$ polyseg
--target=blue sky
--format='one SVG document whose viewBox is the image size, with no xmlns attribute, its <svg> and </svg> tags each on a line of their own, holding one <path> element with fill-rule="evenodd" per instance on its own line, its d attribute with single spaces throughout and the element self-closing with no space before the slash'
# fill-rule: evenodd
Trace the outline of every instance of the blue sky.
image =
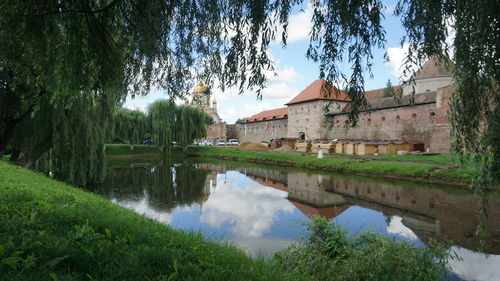
<svg viewBox="0 0 500 281">
<path fill-rule="evenodd" d="M 269 82 L 263 92 L 263 100 L 257 100 L 255 92 L 248 91 L 238 96 L 238 89 L 229 89 L 223 92 L 212 87 L 213 98 L 219 102 L 217 106 L 220 117 L 227 123 L 234 123 L 238 118 L 247 117 L 264 110 L 281 107 L 319 77 L 319 69 L 318 65 L 306 59 L 305 54 L 309 43 L 308 34 L 310 27 L 310 21 L 312 13 L 310 8 L 306 6 L 303 11 L 295 13 L 290 19 L 288 40 L 286 48 L 282 48 L 279 43 L 272 43 L 270 53 L 274 60 L 277 76 L 269 75 Z M 367 73 L 365 79 L 365 89 L 369 90 L 384 87 L 388 79 L 391 79 L 393 85 L 399 84 L 401 62 L 404 57 L 404 48 L 399 44 L 403 31 L 400 20 L 393 15 L 395 1 L 386 1 L 385 19 L 383 21 L 383 25 L 386 31 L 386 40 L 385 49 L 374 50 L 374 64 L 372 69 L 374 77 L 370 78 Z M 149 103 L 165 98 L 164 94 L 157 90 L 144 97 L 138 97 L 134 99 L 127 99 L 125 107 L 133 109 L 146 109 Z M 387 51 L 390 62 L 384 62 L 384 55 Z M 350 70 L 348 65 L 339 66 L 345 71 Z"/>
</svg>

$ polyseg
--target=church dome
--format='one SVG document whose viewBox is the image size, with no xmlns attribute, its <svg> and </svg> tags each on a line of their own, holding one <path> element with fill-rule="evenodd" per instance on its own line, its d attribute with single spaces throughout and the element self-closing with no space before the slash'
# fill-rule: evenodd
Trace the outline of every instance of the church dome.
<svg viewBox="0 0 500 281">
<path fill-rule="evenodd" d="M 207 87 L 201 82 L 199 82 L 197 86 L 194 88 L 192 93 L 207 93 L 208 91 L 208 87 Z"/>
</svg>

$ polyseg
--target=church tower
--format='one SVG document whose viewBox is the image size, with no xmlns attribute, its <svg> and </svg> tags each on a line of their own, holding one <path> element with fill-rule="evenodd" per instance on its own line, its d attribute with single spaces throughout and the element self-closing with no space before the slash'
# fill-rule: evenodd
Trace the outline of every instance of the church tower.
<svg viewBox="0 0 500 281">
<path fill-rule="evenodd" d="M 213 107 L 210 102 L 211 98 L 211 94 L 209 88 L 205 86 L 202 82 L 199 82 L 197 86 L 193 90 L 191 94 L 192 96 L 191 106 L 197 107 L 206 113 L 213 118 L 215 124 L 223 122 L 222 121 L 217 112 L 216 103 L 215 98 L 213 101 Z"/>
</svg>

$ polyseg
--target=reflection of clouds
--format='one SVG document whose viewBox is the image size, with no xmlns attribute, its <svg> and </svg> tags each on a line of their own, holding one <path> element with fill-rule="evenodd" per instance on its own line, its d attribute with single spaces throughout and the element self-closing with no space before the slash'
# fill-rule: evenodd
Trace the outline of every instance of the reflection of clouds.
<svg viewBox="0 0 500 281">
<path fill-rule="evenodd" d="M 239 247 L 244 249 L 247 253 L 253 257 L 268 257 L 276 252 L 284 250 L 294 242 L 297 241 L 281 238 L 268 238 L 262 237 L 264 238 L 253 239 L 255 238 L 243 238 L 233 239 L 234 243 Z"/>
<path fill-rule="evenodd" d="M 462 258 L 462 261 L 458 260 L 454 260 L 448 261 L 452 271 L 465 280 L 486 281 L 500 281 L 500 255 L 486 255 L 456 246 L 454 246 L 450 249 L 455 252 L 458 256 Z"/>
<path fill-rule="evenodd" d="M 204 205 L 200 220 L 215 228 L 226 222 L 231 222 L 233 225 L 231 230 L 237 237 L 260 237 L 271 228 L 275 215 L 279 211 L 291 212 L 295 209 L 292 204 L 283 199 L 285 192 L 262 186 L 256 183 L 252 183 L 240 188 L 235 184 L 228 180 L 225 184 L 220 180 L 215 192 Z"/>
<path fill-rule="evenodd" d="M 136 201 L 127 200 L 125 201 L 117 201 L 116 199 L 112 199 L 111 201 L 121 206 L 134 211 L 146 217 L 157 221 L 164 224 L 170 224 L 173 218 L 172 214 L 168 212 L 161 212 L 153 209 L 149 207 L 146 196 L 141 199 L 142 200 Z"/>
<path fill-rule="evenodd" d="M 411 230 L 402 223 L 402 218 L 398 216 L 392 216 L 391 220 L 387 228 L 387 232 L 390 233 L 399 235 L 408 239 L 415 240 L 418 238 L 413 232 L 412 230 Z"/>
</svg>

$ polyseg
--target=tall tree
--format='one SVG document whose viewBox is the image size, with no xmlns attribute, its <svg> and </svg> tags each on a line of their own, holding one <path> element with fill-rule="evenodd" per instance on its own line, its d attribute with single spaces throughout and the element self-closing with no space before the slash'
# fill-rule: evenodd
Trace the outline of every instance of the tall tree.
<svg viewBox="0 0 500 281">
<path fill-rule="evenodd" d="M 122 100 L 129 91 L 133 94 L 147 93 L 153 87 L 163 87 L 168 95 L 174 96 L 191 86 L 188 81 L 195 81 L 195 76 L 209 85 L 217 77 L 222 87 L 238 86 L 241 92 L 248 87 L 255 87 L 258 97 L 266 79 L 263 71 L 273 69 L 267 46 L 278 36 L 286 46 L 288 19 L 292 9 L 304 4 L 305 0 L 257 0 L 199 1 L 187 0 L 171 1 L 135 0 L 23 1 L 5 0 L 0 3 L 0 85 L 2 106 L 8 102 L 16 106 L 15 111 L 2 107 L 0 130 L 0 156 L 11 143 L 13 136 L 25 118 L 35 118 L 42 103 L 48 102 L 47 116 L 53 116 L 48 136 L 53 144 L 59 144 L 62 159 L 83 168 L 89 157 L 74 158 L 81 155 L 101 155 L 99 139 L 81 134 L 101 134 L 107 119 L 93 123 L 88 121 L 94 116 L 106 117 L 105 110 Z M 475 184 L 479 193 L 484 193 L 484 188 L 500 178 L 500 130 L 499 58 L 498 45 L 500 35 L 499 2 L 495 0 L 399 0 L 395 12 L 407 32 L 400 42 L 409 45 L 407 65 L 419 64 L 432 55 L 449 56 L 455 65 L 454 74 L 457 90 L 453 96 L 450 114 L 455 140 L 454 151 L 474 155 L 475 162 L 483 171 Z M 346 92 L 352 100 L 349 124 L 355 126 L 359 112 L 368 106 L 363 94 L 365 76 L 370 75 L 374 48 L 384 48 L 385 32 L 381 24 L 385 5 L 379 0 L 310 0 L 313 16 L 307 57 L 319 63 L 320 76 L 332 82 L 347 80 Z M 450 26 L 455 29 L 455 38 L 451 45 L 446 40 Z M 40 145 L 31 144 L 31 150 L 42 149 L 45 139 L 42 135 L 32 138 L 41 140 Z M 339 65 L 340 60 L 351 65 L 349 73 L 343 72 Z M 78 146 L 81 140 L 93 141 L 94 145 Z M 38 155 L 24 149 L 24 155 Z M 76 132 L 82 121 L 84 130 Z M 77 132 L 80 138 L 71 137 Z"/>
</svg>

